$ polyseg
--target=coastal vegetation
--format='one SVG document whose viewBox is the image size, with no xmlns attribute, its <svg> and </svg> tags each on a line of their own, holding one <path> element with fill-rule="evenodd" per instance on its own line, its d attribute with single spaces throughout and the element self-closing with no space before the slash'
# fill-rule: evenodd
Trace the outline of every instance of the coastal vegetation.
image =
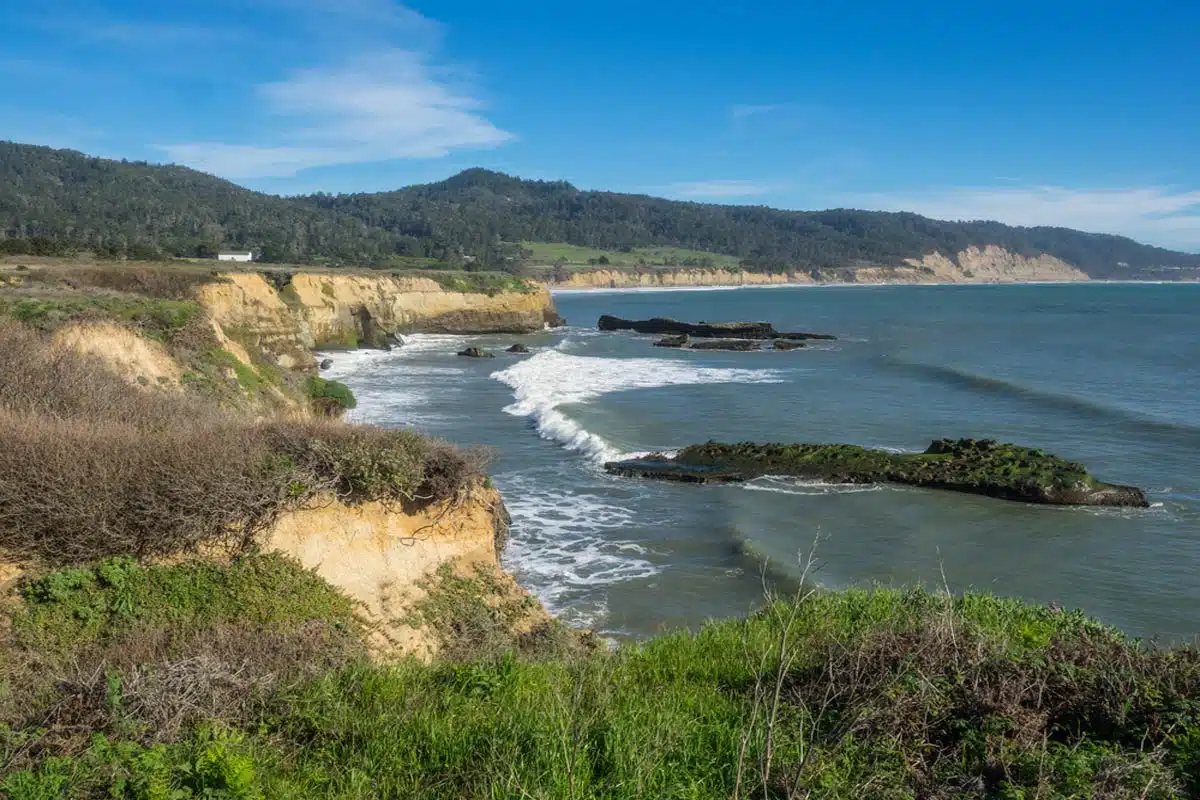
<svg viewBox="0 0 1200 800">
<path fill-rule="evenodd" d="M 205 271 L 110 269 L 74 276 L 23 276 L 0 290 L 0 752 L 0 795 L 15 800 L 104 797 L 137 800 L 320 798 L 884 798 L 1185 797 L 1200 794 L 1200 651 L 1145 644 L 1074 612 L 988 595 L 909 589 L 819 590 L 803 579 L 768 592 L 751 614 L 612 648 L 555 620 L 491 562 L 441 564 L 409 586 L 372 587 L 420 595 L 402 622 L 438 643 L 436 659 L 381 653 L 363 600 L 271 548 L 265 536 L 287 514 L 349 508 L 353 514 L 447 514 L 473 494 L 495 493 L 484 474 L 487 453 L 457 448 L 410 431 L 344 423 L 337 416 L 356 402 L 348 386 L 316 376 L 313 365 L 285 368 L 264 346 L 265 330 L 222 328 L 195 296 L 196 286 L 230 288 Z M 688 465 L 783 469 L 950 471 L 960 479 L 1042 485 L 1090 480 L 1081 466 L 1036 451 L 984 442 L 937 442 L 927 454 L 900 456 L 838 446 L 699 446 L 679 454 Z M 91 332 L 112 327 L 170 360 L 184 377 L 120 375 L 111 363 L 60 338 L 79 327 Z M 507 519 L 497 501 L 489 509 L 485 556 L 503 546 Z M 420 543 L 417 535 L 371 557 L 404 559 Z M 277 407 L 244 402 L 268 394 L 281 398 Z"/>
<path fill-rule="evenodd" d="M 307 380 L 306 386 L 307 392 L 315 410 L 327 416 L 334 416 L 357 407 L 357 401 L 351 389 L 344 384 L 317 376 L 310 376 Z"/>
<path fill-rule="evenodd" d="M 10 556 L 63 564 L 120 556 L 165 556 L 207 548 L 233 553 L 245 552 L 280 513 L 327 494 L 348 502 L 380 500 L 399 505 L 420 506 L 450 498 L 482 471 L 482 454 L 467 453 L 407 431 L 345 425 L 329 420 L 265 419 L 234 413 L 201 394 L 165 391 L 155 386 L 137 387 L 81 352 L 51 346 L 44 335 L 18 323 L 0 320 L 0 356 L 7 366 L 0 393 L 0 550 Z M 318 400 L 347 406 L 353 397 L 340 383 L 324 382 Z"/>
<path fill-rule="evenodd" d="M 1046 227 L 1020 228 L 987 221 L 945 222 L 910 214 L 839 209 L 810 212 L 674 201 L 639 195 L 580 190 L 565 181 L 529 181 L 481 169 L 469 169 L 442 182 L 386 192 L 282 198 L 252 191 L 188 168 L 92 158 L 73 151 L 0 142 L 0 252 L 60 255 L 82 248 L 110 258 L 213 257 L 222 247 L 253 248 L 261 261 L 341 267 L 491 269 L 520 273 L 532 267 L 576 263 L 636 269 L 655 264 L 769 271 L 827 272 L 870 265 L 895 266 L 936 251 L 952 257 L 969 246 L 995 245 L 1020 255 L 1050 254 L 1098 278 L 1175 277 L 1200 269 L 1200 257 L 1143 245 L 1123 237 Z"/>
<path fill-rule="evenodd" d="M 600 267 L 649 269 L 658 268 L 686 268 L 739 270 L 741 260 L 735 256 L 716 253 L 709 251 L 667 246 L 601 249 L 559 242 L 546 242 L 524 241 L 520 244 L 528 253 L 526 260 L 532 266 L 560 266 L 566 268 L 593 268 Z"/>
<path fill-rule="evenodd" d="M 122 559 L 48 574 L 24 588 L 25 605 L 14 616 L 5 658 L 27 666 L 4 697 L 0 787 L 15 800 L 102 795 L 135 798 L 237 797 L 608 798 L 679 797 L 1183 797 L 1200 790 L 1200 652 L 1147 647 L 1080 615 L 985 595 L 956 597 L 921 590 L 809 591 L 770 599 L 750 616 L 607 651 L 548 645 L 530 648 L 503 637 L 478 637 L 437 663 L 374 664 L 365 659 L 347 603 L 311 575 L 278 558 L 253 557 L 225 566 L 140 567 Z M 467 582 L 436 602 L 447 635 L 485 631 L 490 620 L 476 610 L 455 614 Z"/>
<path fill-rule="evenodd" d="M 922 453 L 898 453 L 843 444 L 709 443 L 686 447 L 673 456 L 655 455 L 605 464 L 610 473 L 696 483 L 745 481 L 769 475 L 797 477 L 839 483 L 896 483 L 988 495 L 1006 500 L 1067 505 L 1149 506 L 1141 489 L 1104 483 L 1091 476 L 1083 465 L 1031 448 L 985 440 L 959 440 L 936 440 Z"/>
</svg>

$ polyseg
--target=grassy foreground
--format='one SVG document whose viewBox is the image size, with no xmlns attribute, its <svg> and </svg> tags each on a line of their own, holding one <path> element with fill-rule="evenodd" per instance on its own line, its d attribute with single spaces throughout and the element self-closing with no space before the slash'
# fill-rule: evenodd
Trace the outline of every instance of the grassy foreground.
<svg viewBox="0 0 1200 800">
<path fill-rule="evenodd" d="M 452 662 L 370 665 L 347 638 L 354 628 L 335 592 L 284 560 L 265 556 L 224 568 L 211 566 L 140 568 L 117 560 L 94 570 L 57 572 L 28 587 L 9 653 L 40 659 L 40 674 L 74 669 L 75 678 L 42 687 L 38 713 L 14 714 L 11 700 L 22 688 L 9 683 L 6 726 L 0 731 L 1 788 L 14 800 L 95 796 L 138 798 L 357 798 L 1072 797 L 1178 798 L 1200 790 L 1200 653 L 1147 649 L 1082 616 L 980 594 L 948 599 L 919 590 L 816 593 L 771 602 L 747 619 L 712 623 L 696 634 L 676 633 L 614 652 L 566 655 L 496 645 L 487 635 L 486 609 L 456 599 L 457 617 L 442 622 L 474 647 Z M 282 591 L 287 600 L 277 605 L 266 599 Z"/>
</svg>

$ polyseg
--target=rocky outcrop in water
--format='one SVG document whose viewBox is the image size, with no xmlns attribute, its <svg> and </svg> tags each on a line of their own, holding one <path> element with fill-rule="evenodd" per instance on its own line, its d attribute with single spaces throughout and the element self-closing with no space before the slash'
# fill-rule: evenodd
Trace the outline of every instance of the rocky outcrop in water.
<svg viewBox="0 0 1200 800">
<path fill-rule="evenodd" d="M 1007 500 L 1040 504 L 1149 507 L 1142 489 L 1105 483 L 1091 476 L 1083 466 L 1039 450 L 987 440 L 944 440 L 935 440 L 924 453 L 896 453 L 848 445 L 751 443 L 723 444 L 713 442 L 687 447 L 673 457 L 659 454 L 604 465 L 610 474 L 694 483 L 721 483 L 742 482 L 768 475 L 787 476 L 838 483 L 894 483 L 984 495 Z"/>
<path fill-rule="evenodd" d="M 787 351 L 804 348 L 808 346 L 803 342 L 784 339 L 776 339 L 773 344 L 773 349 L 779 351 Z"/>
<path fill-rule="evenodd" d="M 631 330 L 642 334 L 684 335 L 699 338 L 718 338 L 763 340 L 780 338 L 794 340 L 816 339 L 821 340 L 835 340 L 837 336 L 805 332 L 778 332 L 771 323 L 757 322 L 687 323 L 668 318 L 653 318 L 646 320 L 629 320 L 609 315 L 602 315 L 598 322 L 598 328 L 603 331 L 614 331 Z"/>
<path fill-rule="evenodd" d="M 681 348 L 687 347 L 690 341 L 690 337 L 686 335 L 678 336 L 667 336 L 654 343 L 654 347 Z"/>
<path fill-rule="evenodd" d="M 531 351 L 529 347 L 520 343 L 515 343 L 508 348 L 504 351 L 511 354 L 529 354 Z"/>
<path fill-rule="evenodd" d="M 763 349 L 761 340 L 745 339 L 702 339 L 691 343 L 688 349 L 697 350 L 742 351 L 757 351 Z"/>
<path fill-rule="evenodd" d="M 458 356 L 477 358 L 495 358 L 494 354 L 482 348 L 471 346 L 457 353 Z"/>
</svg>

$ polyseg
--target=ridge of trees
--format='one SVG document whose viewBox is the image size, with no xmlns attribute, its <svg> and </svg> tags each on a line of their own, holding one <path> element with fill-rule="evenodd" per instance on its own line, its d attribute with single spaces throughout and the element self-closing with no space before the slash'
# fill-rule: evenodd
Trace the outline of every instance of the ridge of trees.
<svg viewBox="0 0 1200 800">
<path fill-rule="evenodd" d="M 561 242 L 615 252 L 661 245 L 735 256 L 748 269 L 817 271 L 863 266 L 894 266 L 936 251 L 951 256 L 970 246 L 996 245 L 1022 255 L 1050 254 L 1101 278 L 1170 276 L 1173 271 L 1200 270 L 1200 256 L 1144 245 L 1125 237 L 1049 227 L 1021 228 L 988 221 L 946 222 L 911 213 L 852 210 L 788 211 L 759 206 L 735 206 L 676 201 L 642 195 L 580 190 L 566 181 L 527 180 L 475 167 L 443 181 L 386 192 L 282 197 L 249 190 L 227 181 L 186 167 L 94 158 L 77 152 L 0 141 L 0 252 L 33 252 L 86 248 L 103 255 L 205 257 L 225 248 L 254 248 L 262 261 L 386 267 L 424 265 L 519 271 L 529 259 L 520 241 Z"/>
</svg>

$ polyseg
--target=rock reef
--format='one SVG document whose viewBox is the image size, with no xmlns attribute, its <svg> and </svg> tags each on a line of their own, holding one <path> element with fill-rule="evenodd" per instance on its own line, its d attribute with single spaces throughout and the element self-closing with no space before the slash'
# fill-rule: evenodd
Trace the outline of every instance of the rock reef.
<svg viewBox="0 0 1200 800">
<path fill-rule="evenodd" d="M 1060 505 L 1149 507 L 1144 492 L 1139 488 L 1105 483 L 1091 476 L 1083 465 L 1038 450 L 989 440 L 941 440 L 936 440 L 922 453 L 896 453 L 848 445 L 755 443 L 723 444 L 714 442 L 686 447 L 673 458 L 660 453 L 642 458 L 607 463 L 604 468 L 611 474 L 695 483 L 722 483 L 741 482 L 769 475 L 794 477 L 838 483 L 893 483 L 976 494 L 1019 502 Z"/>
<path fill-rule="evenodd" d="M 698 350 L 744 351 L 757 351 L 762 349 L 762 341 L 753 339 L 704 339 L 690 343 L 689 349 Z"/>
<path fill-rule="evenodd" d="M 646 320 L 629 320 L 610 315 L 602 315 L 598 321 L 598 329 L 604 331 L 614 331 L 631 330 L 641 334 L 682 335 L 700 338 L 714 338 L 760 340 L 778 339 L 797 340 L 837 340 L 834 335 L 805 332 L 780 332 L 769 322 L 750 322 L 690 323 L 667 318 L 653 318 Z"/>
</svg>

